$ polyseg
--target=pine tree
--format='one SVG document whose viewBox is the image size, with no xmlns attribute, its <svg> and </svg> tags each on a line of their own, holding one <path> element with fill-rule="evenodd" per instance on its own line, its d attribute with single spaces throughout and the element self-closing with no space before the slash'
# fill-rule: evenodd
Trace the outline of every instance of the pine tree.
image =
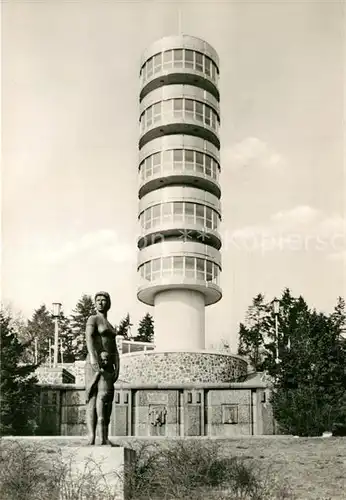
<svg viewBox="0 0 346 500">
<path fill-rule="evenodd" d="M 72 363 L 76 360 L 75 353 L 75 348 L 74 344 L 75 336 L 73 332 L 71 327 L 71 323 L 70 319 L 65 316 L 62 311 L 58 320 L 59 322 L 59 344 L 58 363 Z"/>
<path fill-rule="evenodd" d="M 152 317 L 148 312 L 141 320 L 138 327 L 137 336 L 133 339 L 137 341 L 148 342 L 153 342 L 154 336 L 154 322 Z"/>
<path fill-rule="evenodd" d="M 262 356 L 266 332 L 268 338 L 268 331 L 266 322 L 268 319 L 268 306 L 264 301 L 265 297 L 261 294 L 259 294 L 252 300 L 252 305 L 248 308 L 246 316 L 246 325 L 240 322 L 239 333 L 238 354 L 244 356 L 248 356 L 250 362 L 255 370 L 261 370 L 263 363 L 263 354 Z"/>
<path fill-rule="evenodd" d="M 117 335 L 120 335 L 124 337 L 124 339 L 129 340 L 131 337 L 131 328 L 133 325 L 131 322 L 129 313 L 127 313 L 127 315 L 120 321 L 119 326 L 115 326 L 115 328 Z"/>
<path fill-rule="evenodd" d="M 277 367 L 275 361 L 276 353 L 276 349 L 278 349 L 280 359 L 283 359 L 287 353 L 289 346 L 293 345 L 297 346 L 306 341 L 307 337 L 303 334 L 303 330 L 306 329 L 309 321 L 310 312 L 304 299 L 301 297 L 296 298 L 292 296 L 289 289 L 285 289 L 280 300 L 280 313 L 278 316 L 278 339 L 276 339 L 275 318 L 272 301 L 266 302 L 265 298 L 262 294 L 258 294 L 253 300 L 251 305 L 247 311 L 245 323 L 240 323 L 239 330 L 238 354 L 248 357 L 253 368 L 259 371 L 266 370 L 272 375 L 276 377 Z"/>
<path fill-rule="evenodd" d="M 1 354 L 0 378 L 1 382 L 0 389 L 0 435 L 22 435 L 31 434 L 35 428 L 35 416 L 37 415 L 38 393 L 36 386 L 37 380 L 34 374 L 36 366 L 32 364 L 24 364 L 22 361 L 27 344 L 21 343 L 18 338 L 18 334 L 11 325 L 11 318 L 0 312 Z"/>
<path fill-rule="evenodd" d="M 37 338 L 38 356 L 38 363 L 46 362 L 49 356 L 49 340 L 51 341 L 51 345 L 54 345 L 54 321 L 52 315 L 48 310 L 44 304 L 34 311 L 32 319 L 28 321 L 26 336 L 31 343 Z"/>
<path fill-rule="evenodd" d="M 338 297 L 337 302 L 337 303 L 331 316 L 334 326 L 339 332 L 340 336 L 345 336 L 346 334 L 346 306 L 345 301 L 342 297 Z"/>
<path fill-rule="evenodd" d="M 81 298 L 77 303 L 71 315 L 70 322 L 70 326 L 73 337 L 71 341 L 71 353 L 76 360 L 84 360 L 87 355 L 87 351 L 85 335 L 86 324 L 89 317 L 92 315 L 96 314 L 96 309 L 93 301 L 91 296 L 84 294 Z"/>
<path fill-rule="evenodd" d="M 23 363 L 35 363 L 34 346 L 32 342 L 28 333 L 28 321 L 24 317 L 22 313 L 17 311 L 13 309 L 12 305 L 8 304 L 9 305 L 2 305 L 1 309 L 3 316 L 7 318 L 9 322 L 9 326 L 12 330 L 16 332 L 18 339 L 21 343 L 26 345 L 26 349 L 23 351 L 22 358 Z"/>
</svg>

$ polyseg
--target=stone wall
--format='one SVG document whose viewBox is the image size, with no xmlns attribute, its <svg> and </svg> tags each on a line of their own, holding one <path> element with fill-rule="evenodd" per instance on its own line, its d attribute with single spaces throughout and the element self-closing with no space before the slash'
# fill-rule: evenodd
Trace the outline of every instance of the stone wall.
<svg viewBox="0 0 346 500">
<path fill-rule="evenodd" d="M 257 392 L 257 412 L 258 420 L 257 424 L 258 428 L 258 433 L 262 435 L 269 435 L 276 434 L 275 427 L 275 423 L 274 419 L 272 406 L 270 402 L 271 392 L 268 388 L 266 389 L 262 389 Z"/>
<path fill-rule="evenodd" d="M 71 388 L 61 391 L 61 420 L 60 431 L 61 435 L 68 436 L 86 435 L 86 415 L 85 394 L 85 390 Z"/>
<path fill-rule="evenodd" d="M 247 374 L 247 362 L 238 356 L 225 353 L 210 352 L 206 351 L 194 352 L 164 352 L 148 351 L 145 352 L 122 355 L 121 360 L 120 379 L 129 383 L 158 383 L 164 381 L 168 383 L 219 383 L 236 381 L 245 379 Z"/>
<path fill-rule="evenodd" d="M 41 366 L 36 369 L 35 373 L 39 382 L 42 384 L 62 384 L 75 383 L 76 380 L 72 370 L 68 369 L 68 371 L 65 367 L 61 366 L 55 367 Z"/>
<path fill-rule="evenodd" d="M 85 376 L 84 373 L 85 361 L 76 361 L 73 363 L 66 363 L 60 364 L 56 368 L 43 365 L 36 369 L 36 375 L 40 383 L 45 384 L 77 383 L 75 384 L 80 385 L 84 384 L 84 380 Z"/>
<path fill-rule="evenodd" d="M 74 375 L 75 379 L 75 383 L 79 385 L 80 384 L 84 384 L 85 382 L 85 376 L 84 372 L 85 362 L 84 360 L 82 361 L 75 361 L 74 363 L 64 364 L 64 368 Z"/>
<path fill-rule="evenodd" d="M 258 387 L 245 383 L 219 384 L 151 385 L 141 386 L 116 384 L 110 428 L 110 436 L 207 436 L 232 437 L 244 435 L 257 435 L 274 433 L 269 400 L 262 395 L 266 392 L 265 386 Z M 56 386 L 41 386 L 40 434 L 51 435 L 80 436 L 86 435 L 85 416 L 85 387 L 65 384 Z"/>
<path fill-rule="evenodd" d="M 211 436 L 234 437 L 234 436 L 255 434 L 256 430 L 253 426 L 252 391 L 248 389 L 233 389 L 221 391 L 216 389 L 208 391 L 206 404 L 207 418 L 207 434 Z"/>
<path fill-rule="evenodd" d="M 170 383 L 180 383 L 199 382 L 206 383 L 229 382 L 243 380 L 247 374 L 247 361 L 242 357 L 228 353 L 214 352 L 216 351 L 171 352 L 141 351 L 120 355 L 120 370 L 119 381 L 133 383 L 157 383 L 163 381 L 163 373 L 165 382 Z M 84 374 L 85 360 L 72 363 L 59 364 L 58 368 L 50 368 L 46 366 L 39 367 L 36 372 L 40 383 L 49 384 L 69 383 L 84 384 Z M 118 347 L 120 354 L 122 350 L 121 342 Z"/>
</svg>

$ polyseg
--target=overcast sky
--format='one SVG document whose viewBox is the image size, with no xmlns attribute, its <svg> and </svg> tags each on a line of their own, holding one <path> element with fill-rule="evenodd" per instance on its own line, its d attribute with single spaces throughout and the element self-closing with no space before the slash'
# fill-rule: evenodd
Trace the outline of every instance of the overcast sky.
<svg viewBox="0 0 346 500">
<path fill-rule="evenodd" d="M 110 319 L 117 323 L 129 310 L 135 324 L 150 308 L 138 302 L 136 297 L 137 175 L 139 61 L 142 51 L 157 38 L 179 32 L 179 7 L 182 32 L 206 39 L 220 55 L 222 200 L 223 220 L 221 231 L 224 240 L 222 277 L 223 299 L 217 304 L 207 308 L 207 340 L 210 345 L 222 338 L 229 339 L 235 349 L 237 327 L 254 295 L 262 291 L 270 299 L 287 287 L 304 296 L 310 305 L 326 311 L 332 310 L 338 295 L 345 295 L 346 240 L 345 235 L 344 105 L 343 94 L 345 83 L 345 4 L 341 2 L 286 1 L 266 2 L 158 2 L 74 1 L 48 0 L 41 2 L 3 1 L 3 122 L 2 299 L 29 317 L 40 304 L 61 301 L 67 315 L 83 293 L 94 294 L 99 288 L 110 292 L 113 304 Z"/>
</svg>

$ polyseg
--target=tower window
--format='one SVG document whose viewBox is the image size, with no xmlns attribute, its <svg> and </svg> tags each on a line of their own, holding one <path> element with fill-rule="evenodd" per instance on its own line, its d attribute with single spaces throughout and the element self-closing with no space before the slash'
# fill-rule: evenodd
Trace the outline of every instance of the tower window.
<svg viewBox="0 0 346 500">
<path fill-rule="evenodd" d="M 173 159 L 174 163 L 179 162 L 180 164 L 183 160 L 183 150 L 181 149 L 176 149 L 178 150 L 173 150 Z"/>
<path fill-rule="evenodd" d="M 194 101 L 191 99 L 185 99 L 185 116 L 193 119 L 194 115 Z"/>
<path fill-rule="evenodd" d="M 200 258 L 197 258 L 196 263 L 196 271 L 197 275 L 196 276 L 197 280 L 206 280 L 205 271 L 205 260 Z"/>
<path fill-rule="evenodd" d="M 170 120 L 173 118 L 178 120 L 185 119 L 198 121 L 218 131 L 219 121 L 216 111 L 208 105 L 201 102 L 190 99 L 178 98 L 163 100 L 148 107 L 141 116 L 141 132 L 144 132 L 148 128 L 150 128 L 162 120 Z"/>
<path fill-rule="evenodd" d="M 181 118 L 183 115 L 183 99 L 174 99 L 173 101 L 173 105 L 174 117 L 177 118 Z"/>
<path fill-rule="evenodd" d="M 168 256 L 154 259 L 140 266 L 138 270 L 142 279 L 149 282 L 176 276 L 182 279 L 193 279 L 206 282 L 213 282 L 217 284 L 220 270 L 219 266 L 213 262 L 206 259 L 198 258 L 190 256 Z"/>
<path fill-rule="evenodd" d="M 152 76 L 153 72 L 153 58 L 150 58 L 147 63 L 147 78 L 150 78 Z"/>
<path fill-rule="evenodd" d="M 188 49 L 176 49 L 172 50 L 169 50 L 156 54 L 148 59 L 146 63 L 142 67 L 140 74 L 140 76 L 143 81 L 151 79 L 156 74 L 162 71 L 166 71 L 172 68 L 184 68 L 193 70 L 202 73 L 207 77 L 211 78 L 216 83 L 218 79 L 218 70 L 215 63 L 207 56 L 199 52 Z"/>
<path fill-rule="evenodd" d="M 194 224 L 195 222 L 195 204 L 190 202 L 186 202 L 185 205 L 185 211 L 184 209 L 185 215 L 185 220 L 187 223 Z"/>
<path fill-rule="evenodd" d="M 173 202 L 167 202 L 155 205 L 143 211 L 140 216 L 140 223 L 143 229 L 146 230 L 158 225 L 170 223 L 183 223 L 194 224 L 203 229 L 217 230 L 220 220 L 219 214 L 213 209 L 204 205 L 191 202 L 184 202 L 177 201 Z"/>
<path fill-rule="evenodd" d="M 217 180 L 219 173 L 219 165 L 211 156 L 197 151 L 180 149 L 174 150 L 166 150 L 149 156 L 141 163 L 139 169 L 142 180 L 147 180 L 154 176 L 155 177 L 162 175 L 169 175 L 173 173 L 186 173 L 186 174 L 195 172 L 206 177 Z"/>
<path fill-rule="evenodd" d="M 168 50 L 170 51 L 165 51 L 163 54 L 163 68 L 166 69 L 170 68 L 172 66 L 173 58 L 173 50 Z"/>
<path fill-rule="evenodd" d="M 183 66 L 183 50 L 181 49 L 175 49 L 174 52 L 174 67 L 178 68 L 182 68 Z"/>
<path fill-rule="evenodd" d="M 184 257 L 182 256 L 174 256 L 173 258 L 173 262 L 174 274 L 183 274 L 184 261 Z"/>
<path fill-rule="evenodd" d="M 213 277 L 213 263 L 211 261 L 207 261 L 206 264 L 206 281 L 212 281 Z"/>
<path fill-rule="evenodd" d="M 206 55 L 204 60 L 205 68 L 205 73 L 209 76 L 211 76 L 211 67 L 212 63 L 211 59 L 209 59 Z"/>
<path fill-rule="evenodd" d="M 196 66 L 196 70 L 203 72 L 203 54 L 196 52 L 195 55 Z"/>
<path fill-rule="evenodd" d="M 152 106 L 153 112 L 153 123 L 159 122 L 161 119 L 162 114 L 161 109 L 161 102 L 157 103 Z"/>
<path fill-rule="evenodd" d="M 172 257 L 163 257 L 161 258 L 162 272 L 162 277 L 166 277 L 171 275 L 172 273 L 173 268 L 172 265 Z"/>
<path fill-rule="evenodd" d="M 195 105 L 195 113 L 196 119 L 202 122 L 203 122 L 203 104 L 199 102 L 196 102 Z"/>
<path fill-rule="evenodd" d="M 154 66 L 154 73 L 160 72 L 162 68 L 162 53 L 159 53 L 154 56 L 153 64 Z"/>
<path fill-rule="evenodd" d="M 194 67 L 194 51 L 186 49 L 185 52 L 185 67 L 193 69 Z"/>
</svg>

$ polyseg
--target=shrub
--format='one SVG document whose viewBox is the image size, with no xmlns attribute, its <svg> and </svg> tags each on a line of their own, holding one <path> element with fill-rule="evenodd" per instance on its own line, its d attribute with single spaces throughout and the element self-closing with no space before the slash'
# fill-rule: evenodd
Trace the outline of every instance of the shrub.
<svg viewBox="0 0 346 500">
<path fill-rule="evenodd" d="M 115 496 L 101 471 L 99 466 L 91 460 L 86 464 L 84 469 L 78 474 L 72 472 L 70 460 L 63 460 L 58 449 L 46 449 L 42 447 L 24 444 L 13 442 L 2 443 L 0 459 L 0 499 L 5 500 L 50 500 L 54 499 L 65 500 L 114 500 Z"/>
<path fill-rule="evenodd" d="M 148 444 L 137 446 L 135 462 L 128 469 L 129 488 L 132 500 L 264 500 L 293 498 L 279 485 L 274 487 L 273 483 L 263 481 L 252 466 L 237 458 L 220 457 L 216 443 L 192 441 L 179 441 L 174 444 L 163 447 Z M 80 473 L 72 473 L 71 461 L 63 460 L 58 448 L 50 448 L 11 441 L 6 441 L 1 444 L 0 473 L 0 499 L 5 500 L 49 500 L 53 499 L 66 500 L 114 500 L 115 495 L 97 463 L 90 461 Z"/>
<path fill-rule="evenodd" d="M 221 457 L 216 443 L 193 441 L 179 441 L 165 449 L 146 444 L 142 445 L 137 449 L 136 459 L 130 472 L 132 499 L 139 500 L 184 499 L 188 500 L 215 499 L 233 499 L 264 500 L 267 496 L 268 488 L 260 479 L 253 466 L 245 464 L 241 459 Z"/>
<path fill-rule="evenodd" d="M 51 460 L 47 461 L 47 457 L 39 453 L 37 447 L 23 445 L 17 442 L 12 442 L 1 445 L 0 465 L 0 498 L 3 500 L 48 500 L 55 497 L 56 491 L 59 484 L 61 471 Z"/>
<path fill-rule="evenodd" d="M 315 387 L 305 386 L 294 389 L 286 389 L 281 388 L 272 395 L 272 402 L 274 415 L 279 423 L 281 431 L 286 434 L 290 434 L 302 436 L 320 436 L 325 431 L 332 431 L 336 435 L 345 435 L 346 431 L 346 393 L 343 397 L 337 398 L 332 398 L 325 394 L 321 394 Z"/>
</svg>

